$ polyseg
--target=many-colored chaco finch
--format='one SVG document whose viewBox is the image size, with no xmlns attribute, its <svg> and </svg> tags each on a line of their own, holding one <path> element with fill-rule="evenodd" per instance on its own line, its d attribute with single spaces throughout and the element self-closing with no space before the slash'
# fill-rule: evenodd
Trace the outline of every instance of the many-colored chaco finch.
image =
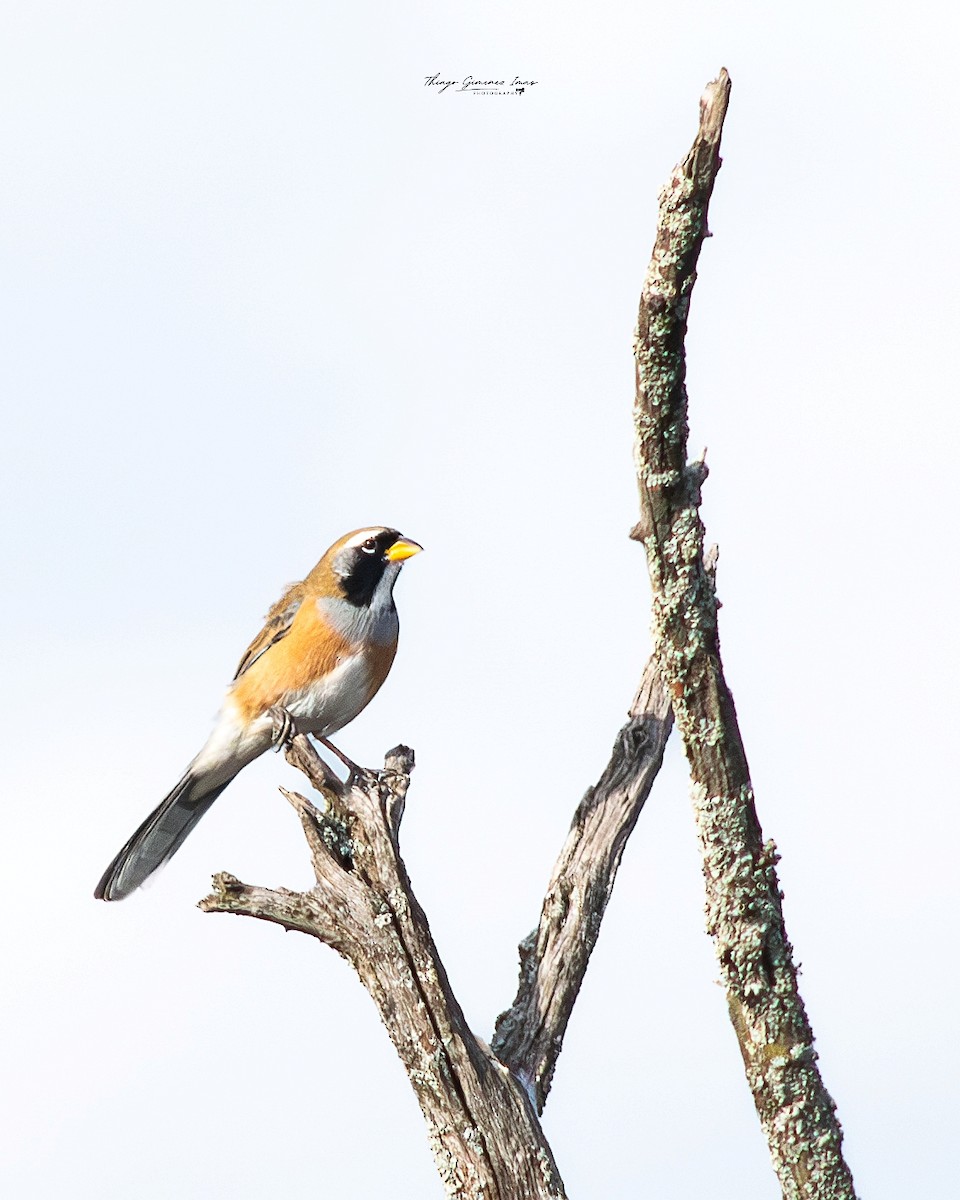
<svg viewBox="0 0 960 1200">
<path fill-rule="evenodd" d="M 96 898 L 118 901 L 131 893 L 176 852 L 191 830 L 240 770 L 271 747 L 277 732 L 277 713 L 288 727 L 326 739 L 352 721 L 376 694 L 391 668 L 397 648 L 399 624 L 392 593 L 403 562 L 423 548 L 392 529 L 374 526 L 349 533 L 337 541 L 303 581 L 292 585 L 268 613 L 265 625 L 243 655 L 214 730 L 175 787 L 121 849 L 95 888 Z"/>
</svg>

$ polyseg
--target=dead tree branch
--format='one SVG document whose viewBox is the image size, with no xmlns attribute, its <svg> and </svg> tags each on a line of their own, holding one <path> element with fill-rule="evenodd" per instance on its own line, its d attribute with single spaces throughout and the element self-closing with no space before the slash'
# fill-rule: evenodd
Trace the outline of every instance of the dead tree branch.
<svg viewBox="0 0 960 1200">
<path fill-rule="evenodd" d="M 400 856 L 398 837 L 414 755 L 402 746 L 388 754 L 382 774 L 365 774 L 344 787 L 303 736 L 287 746 L 286 759 L 303 772 L 325 800 L 322 811 L 296 792 L 283 791 L 300 818 L 313 863 L 317 886 L 303 892 L 248 886 L 226 872 L 214 876 L 214 893 L 199 903 L 204 911 L 250 916 L 311 935 L 338 951 L 354 968 L 375 1003 L 408 1074 L 427 1123 L 430 1144 L 447 1194 L 462 1200 L 564 1200 L 563 1184 L 533 1107 L 542 1111 L 566 1027 L 594 946 L 624 848 L 657 773 L 672 724 L 670 706 L 651 659 L 606 770 L 582 800 L 548 888 L 539 930 L 531 938 L 517 1000 L 498 1021 L 495 1053 L 471 1033 L 454 995 Z"/>
<path fill-rule="evenodd" d="M 288 761 L 303 770 L 326 799 L 325 812 L 297 793 L 286 793 L 300 818 L 312 855 L 317 885 L 304 893 L 248 886 L 227 873 L 214 877 L 215 892 L 200 903 L 202 910 L 254 917 L 309 934 L 337 950 L 354 968 L 375 1003 L 411 1081 L 427 1123 L 431 1148 L 448 1196 L 463 1200 L 563 1200 L 563 1185 L 537 1117 L 518 1081 L 470 1031 L 447 980 L 424 914 L 414 896 L 399 852 L 398 833 L 413 760 L 412 752 L 402 746 L 387 754 L 383 773 L 366 773 L 345 788 L 330 774 L 305 737 L 296 737 L 287 752 Z"/>
<path fill-rule="evenodd" d="M 520 945 L 521 967 L 519 989 L 513 1005 L 498 1018 L 491 1048 L 525 1086 L 538 1110 L 542 1114 L 565 1031 L 596 941 L 624 849 L 659 770 L 674 718 L 654 660 L 648 662 L 627 722 L 618 734 L 609 762 L 596 785 L 588 790 L 575 813 L 569 835 L 555 866 L 546 893 L 539 925 Z"/>
<path fill-rule="evenodd" d="M 636 338 L 635 454 L 642 515 L 633 535 L 645 545 L 653 593 L 655 655 L 659 660 L 691 771 L 695 812 L 706 880 L 708 929 L 714 940 L 731 1016 L 743 1057 L 748 1080 L 786 1200 L 853 1200 L 853 1182 L 841 1152 L 842 1132 L 818 1069 L 812 1033 L 799 992 L 783 918 L 773 842 L 763 842 L 732 696 L 725 682 L 720 657 L 715 589 L 703 562 L 704 529 L 699 517 L 700 487 L 707 475 L 704 463 L 687 463 L 687 407 L 684 344 L 690 299 L 701 242 L 707 234 L 707 209 L 720 162 L 719 145 L 730 89 L 725 70 L 703 93 L 699 132 L 686 159 L 676 167 L 661 195 L 657 237 L 641 297 Z"/>
</svg>

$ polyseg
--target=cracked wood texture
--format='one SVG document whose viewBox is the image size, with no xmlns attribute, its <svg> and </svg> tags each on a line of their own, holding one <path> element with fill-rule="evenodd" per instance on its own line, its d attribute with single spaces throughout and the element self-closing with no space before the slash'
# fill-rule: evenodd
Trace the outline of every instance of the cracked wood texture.
<svg viewBox="0 0 960 1200">
<path fill-rule="evenodd" d="M 214 878 L 214 892 L 199 904 L 204 911 L 232 913 L 269 921 L 310 935 L 333 947 L 353 966 L 373 1000 L 407 1072 L 426 1121 L 431 1148 L 447 1195 L 462 1200 L 564 1200 L 563 1183 L 533 1108 L 516 1078 L 470 1031 L 450 987 L 424 915 L 415 898 L 399 851 L 398 832 L 414 756 L 402 746 L 388 754 L 382 774 L 364 773 L 345 787 L 329 772 L 305 737 L 297 737 L 287 751 L 288 760 L 302 770 L 327 801 L 323 812 L 297 793 L 284 793 L 298 813 L 311 853 L 317 885 L 305 892 L 250 886 L 225 873 Z"/>
<path fill-rule="evenodd" d="M 624 849 L 662 763 L 664 748 L 673 723 L 669 699 L 662 685 L 656 662 L 649 660 L 626 723 L 618 735 L 609 762 L 597 784 L 588 790 L 576 811 L 566 843 L 555 866 L 545 896 L 539 925 L 520 945 L 521 971 L 517 996 L 511 1008 L 498 1018 L 491 1048 L 525 1086 L 539 1113 L 543 1111 L 565 1032 L 596 941 Z"/>
<path fill-rule="evenodd" d="M 704 531 L 699 515 L 700 487 L 707 475 L 704 463 L 688 464 L 684 340 L 697 260 L 707 229 L 707 208 L 720 162 L 719 148 L 731 80 L 725 71 L 703 93 L 698 137 L 661 192 L 657 235 L 641 298 L 636 336 L 635 454 L 642 515 L 633 535 L 645 545 L 653 593 L 655 653 L 660 663 L 690 767 L 706 889 L 707 928 L 714 940 L 732 1022 L 740 1045 L 747 1077 L 785 1200 L 853 1200 L 855 1187 L 841 1152 L 842 1136 L 834 1105 L 823 1084 L 785 930 L 773 843 L 763 840 L 732 696 L 725 682 L 720 657 L 715 589 L 702 560 Z"/>
</svg>

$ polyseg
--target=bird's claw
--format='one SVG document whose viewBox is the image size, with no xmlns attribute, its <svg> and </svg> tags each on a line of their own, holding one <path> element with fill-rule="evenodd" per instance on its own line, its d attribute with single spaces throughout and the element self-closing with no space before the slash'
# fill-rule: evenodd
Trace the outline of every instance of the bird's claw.
<svg viewBox="0 0 960 1200">
<path fill-rule="evenodd" d="M 286 746 L 297 734 L 297 730 L 295 720 L 288 710 L 280 705 L 275 705 L 267 711 L 272 720 L 273 726 L 271 737 L 274 752 L 278 752 Z"/>
<path fill-rule="evenodd" d="M 349 774 L 347 782 L 349 787 L 356 781 L 362 781 L 377 777 L 377 773 L 356 764 L 336 746 L 326 738 L 320 737 L 317 740 L 332 753 L 347 767 Z"/>
</svg>

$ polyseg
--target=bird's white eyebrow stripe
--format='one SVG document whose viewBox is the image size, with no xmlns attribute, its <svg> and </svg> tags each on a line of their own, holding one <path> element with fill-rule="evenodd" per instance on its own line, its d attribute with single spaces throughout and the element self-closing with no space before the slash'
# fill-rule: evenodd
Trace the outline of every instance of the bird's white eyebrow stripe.
<svg viewBox="0 0 960 1200">
<path fill-rule="evenodd" d="M 375 537 L 383 532 L 383 527 L 372 527 L 358 532 L 344 544 L 344 548 L 354 548 L 360 545 L 370 537 Z"/>
</svg>

